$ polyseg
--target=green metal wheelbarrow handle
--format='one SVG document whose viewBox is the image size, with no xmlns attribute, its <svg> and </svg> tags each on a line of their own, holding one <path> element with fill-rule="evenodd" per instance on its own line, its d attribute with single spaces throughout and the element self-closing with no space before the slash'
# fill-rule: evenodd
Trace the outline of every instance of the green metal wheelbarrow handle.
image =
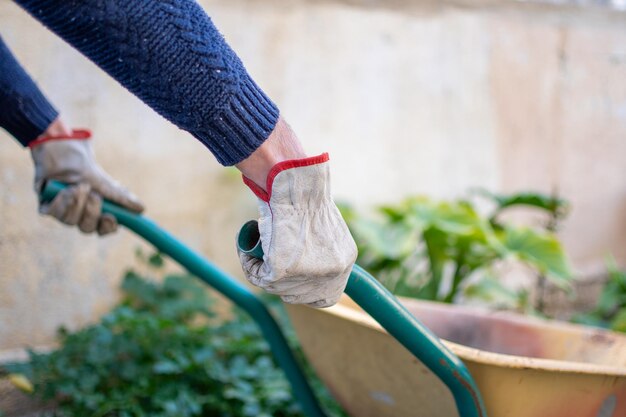
<svg viewBox="0 0 626 417">
<path fill-rule="evenodd" d="M 346 293 L 387 331 L 446 384 L 452 393 L 461 417 L 487 417 L 479 391 L 467 369 L 460 359 L 446 348 L 437 337 L 400 304 L 398 300 L 375 279 L 356 264 L 349 278 Z M 263 303 L 247 288 L 223 272 L 144 216 L 132 213 L 106 200 L 103 204 L 103 212 L 113 215 L 119 222 L 152 244 L 160 251 L 173 259 L 250 314 L 260 327 L 278 363 L 283 369 L 305 414 L 310 417 L 325 415 L 318 403 L 305 377 L 293 355 L 279 327 Z M 50 201 L 66 186 L 54 181 L 48 181 L 41 194 L 42 201 Z M 248 222 L 247 229 L 240 234 L 239 245 L 247 238 L 253 240 L 255 231 Z M 253 251 L 254 256 L 263 256 L 257 241 L 245 248 Z"/>
</svg>

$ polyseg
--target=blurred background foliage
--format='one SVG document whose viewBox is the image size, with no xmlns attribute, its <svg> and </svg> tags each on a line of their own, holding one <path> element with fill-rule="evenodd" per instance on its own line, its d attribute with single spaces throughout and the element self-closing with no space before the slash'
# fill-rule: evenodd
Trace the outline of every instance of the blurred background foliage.
<svg viewBox="0 0 626 417">
<path fill-rule="evenodd" d="M 475 197 L 487 201 L 492 207 L 488 210 L 478 210 L 478 204 L 468 199 L 445 201 L 435 201 L 426 197 L 410 197 L 397 204 L 376 206 L 372 213 L 362 214 L 343 203 L 341 209 L 359 247 L 358 263 L 374 275 L 389 289 L 397 295 L 450 303 L 462 297 L 479 299 L 495 306 L 526 311 L 533 309 L 527 289 L 514 290 L 503 284 L 494 267 L 505 262 L 522 264 L 532 269 L 538 277 L 538 283 L 545 279 L 564 290 L 568 290 L 573 275 L 570 264 L 555 233 L 559 221 L 567 215 L 568 203 L 559 198 L 536 193 L 524 193 L 509 195 L 499 195 L 478 190 L 473 193 Z M 547 220 L 541 227 L 533 227 L 502 220 L 503 212 L 519 206 L 530 207 L 544 213 Z"/>
<path fill-rule="evenodd" d="M 496 194 L 480 189 L 472 192 L 472 198 L 447 201 L 435 201 L 427 197 L 410 197 L 398 203 L 377 206 L 367 213 L 358 212 L 348 204 L 340 204 L 340 208 L 354 236 L 359 248 L 358 263 L 369 271 L 396 295 L 448 303 L 474 301 L 494 308 L 513 310 L 528 314 L 546 316 L 546 289 L 548 285 L 560 290 L 571 300 L 579 295 L 574 291 L 574 275 L 570 262 L 556 233 L 571 208 L 567 201 L 557 196 L 531 192 L 511 194 Z M 596 304 L 592 309 L 572 316 L 574 322 L 626 332 L 626 271 L 621 271 L 612 257 L 607 262 L 607 279 Z M 536 278 L 531 286 L 514 288 L 506 283 L 502 270 L 505 265 L 521 265 L 531 270 Z M 507 220 L 506 212 L 517 208 L 529 208 L 540 213 L 544 220 L 538 224 L 529 225 Z"/>
</svg>

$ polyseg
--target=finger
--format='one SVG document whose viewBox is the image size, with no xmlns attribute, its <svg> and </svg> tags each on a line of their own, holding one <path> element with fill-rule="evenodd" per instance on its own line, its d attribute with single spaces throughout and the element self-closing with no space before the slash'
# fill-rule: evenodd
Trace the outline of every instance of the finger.
<svg viewBox="0 0 626 417">
<path fill-rule="evenodd" d="M 325 308 L 330 307 L 338 303 L 341 297 L 345 290 L 347 283 L 347 279 L 337 279 L 324 288 L 321 292 L 324 295 L 320 297 L 320 299 L 315 301 L 306 303 L 308 305 L 315 308 Z"/>
<path fill-rule="evenodd" d="M 53 216 L 63 223 L 70 225 L 75 225 L 80 221 L 90 188 L 87 183 L 82 183 L 67 188 L 63 190 L 53 199 L 51 203 L 41 206 L 40 212 Z"/>
<path fill-rule="evenodd" d="M 73 194 L 73 204 L 70 204 L 67 208 L 67 210 L 61 219 L 62 222 L 69 225 L 74 225 L 78 224 L 82 216 L 84 208 L 88 198 L 89 193 L 91 188 L 89 184 L 85 183 L 80 183 L 73 187 L 72 186 Z"/>
<path fill-rule="evenodd" d="M 314 308 L 327 308 L 332 306 L 336 304 L 339 300 L 341 295 L 339 297 L 335 298 L 328 298 L 316 301 L 316 302 L 305 304 L 307 305 Z"/>
<path fill-rule="evenodd" d="M 101 178 L 93 187 L 101 194 L 103 198 L 122 206 L 131 211 L 136 213 L 140 213 L 144 211 L 144 206 L 137 196 L 111 178 L 103 174 Z"/>
<path fill-rule="evenodd" d="M 282 301 L 288 304 L 303 304 L 315 308 L 325 308 L 330 307 L 334 305 L 339 301 L 340 297 L 325 298 L 317 299 L 313 297 L 305 295 L 281 295 L 280 297 Z"/>
<path fill-rule="evenodd" d="M 278 293 L 283 302 L 290 304 L 303 304 L 307 305 L 316 303 L 320 301 L 319 296 L 310 294 L 302 293 L 292 294 Z"/>
<path fill-rule="evenodd" d="M 307 306 L 315 308 L 325 308 L 334 305 L 334 303 L 331 304 L 325 299 L 314 302 L 306 304 Z"/>
<path fill-rule="evenodd" d="M 345 280 L 341 279 L 327 280 L 311 280 L 304 276 L 299 286 L 287 285 L 287 282 L 278 281 L 274 284 L 278 293 L 283 301 L 290 304 L 303 304 L 317 308 L 323 308 L 332 306 L 338 302 L 345 289 Z"/>
<path fill-rule="evenodd" d="M 73 191 L 70 186 L 70 188 L 66 188 L 60 191 L 52 201 L 45 203 L 40 203 L 39 210 L 40 214 L 45 215 L 49 215 L 54 217 L 60 220 L 63 214 L 67 211 L 67 207 L 73 203 L 74 198 Z"/>
<path fill-rule="evenodd" d="M 102 214 L 99 219 L 97 231 L 100 236 L 106 235 L 115 232 L 117 229 L 118 225 L 117 221 L 113 215 L 107 214 Z"/>
<path fill-rule="evenodd" d="M 101 216 L 102 202 L 100 195 L 94 192 L 90 192 L 87 199 L 83 212 L 82 217 L 79 223 L 79 229 L 84 233 L 90 233 L 94 232 L 98 228 L 98 224 Z"/>
<path fill-rule="evenodd" d="M 263 260 L 261 260 L 239 251 L 239 256 L 243 271 L 246 278 L 250 283 L 258 287 L 263 288 L 267 287 L 266 278 L 268 274 L 265 267 Z"/>
</svg>

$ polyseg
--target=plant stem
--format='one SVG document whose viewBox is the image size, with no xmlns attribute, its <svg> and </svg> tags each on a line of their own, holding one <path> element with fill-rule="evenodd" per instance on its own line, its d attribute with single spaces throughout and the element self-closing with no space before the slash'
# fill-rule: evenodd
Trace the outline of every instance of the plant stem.
<svg viewBox="0 0 626 417">
<path fill-rule="evenodd" d="M 543 314 L 545 307 L 545 297 L 547 280 L 545 274 L 539 274 L 537 282 L 537 292 L 536 296 L 537 298 L 535 308 L 539 313 Z"/>
<path fill-rule="evenodd" d="M 536 286 L 537 290 L 535 308 L 539 313 L 544 314 L 545 304 L 545 300 L 547 283 L 547 279 L 545 274 L 541 273 L 538 275 L 537 284 Z M 559 217 L 558 208 L 554 208 L 556 209 L 550 211 L 550 216 L 546 228 L 549 232 L 555 233 L 558 227 Z M 556 202 L 558 198 L 558 194 L 555 192 L 553 192 L 553 197 Z"/>
<path fill-rule="evenodd" d="M 449 292 L 443 301 L 447 303 L 452 303 L 458 291 L 460 284 L 464 280 L 465 276 L 462 272 L 464 265 L 465 251 L 462 251 L 459 256 L 457 260 L 451 288 Z"/>
<path fill-rule="evenodd" d="M 430 238 L 432 233 L 429 229 L 423 232 L 423 237 L 427 250 L 429 261 L 431 276 L 431 278 L 425 286 L 423 290 L 424 298 L 436 302 L 442 273 L 442 265 L 438 260 L 436 255 Z"/>
</svg>

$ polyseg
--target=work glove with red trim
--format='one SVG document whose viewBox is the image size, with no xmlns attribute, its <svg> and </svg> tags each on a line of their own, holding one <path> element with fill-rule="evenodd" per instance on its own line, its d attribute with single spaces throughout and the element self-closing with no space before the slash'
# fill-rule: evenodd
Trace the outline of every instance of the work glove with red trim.
<svg viewBox="0 0 626 417">
<path fill-rule="evenodd" d="M 50 203 L 40 203 L 39 210 L 41 214 L 53 216 L 64 224 L 77 226 L 84 233 L 96 232 L 100 235 L 111 233 L 117 229 L 117 221 L 113 216 L 101 213 L 103 198 L 109 200 L 137 213 L 143 211 L 144 207 L 138 198 L 114 180 L 96 163 L 90 140 L 91 134 L 88 130 L 74 130 L 70 136 L 52 136 L 42 137 L 29 144 L 35 168 L 34 189 L 39 195 L 46 180 L 57 180 L 71 185 L 62 191 Z"/>
<path fill-rule="evenodd" d="M 244 181 L 259 198 L 259 230 L 264 255 L 262 261 L 240 251 L 239 255 L 245 276 L 252 284 L 281 297 L 284 302 L 294 304 L 305 304 L 315 307 L 329 307 L 336 303 L 345 289 L 347 280 L 357 256 L 357 248 L 345 222 L 330 195 L 328 153 L 316 157 L 280 162 L 272 168 L 267 179 L 267 192 L 244 176 Z"/>
</svg>

